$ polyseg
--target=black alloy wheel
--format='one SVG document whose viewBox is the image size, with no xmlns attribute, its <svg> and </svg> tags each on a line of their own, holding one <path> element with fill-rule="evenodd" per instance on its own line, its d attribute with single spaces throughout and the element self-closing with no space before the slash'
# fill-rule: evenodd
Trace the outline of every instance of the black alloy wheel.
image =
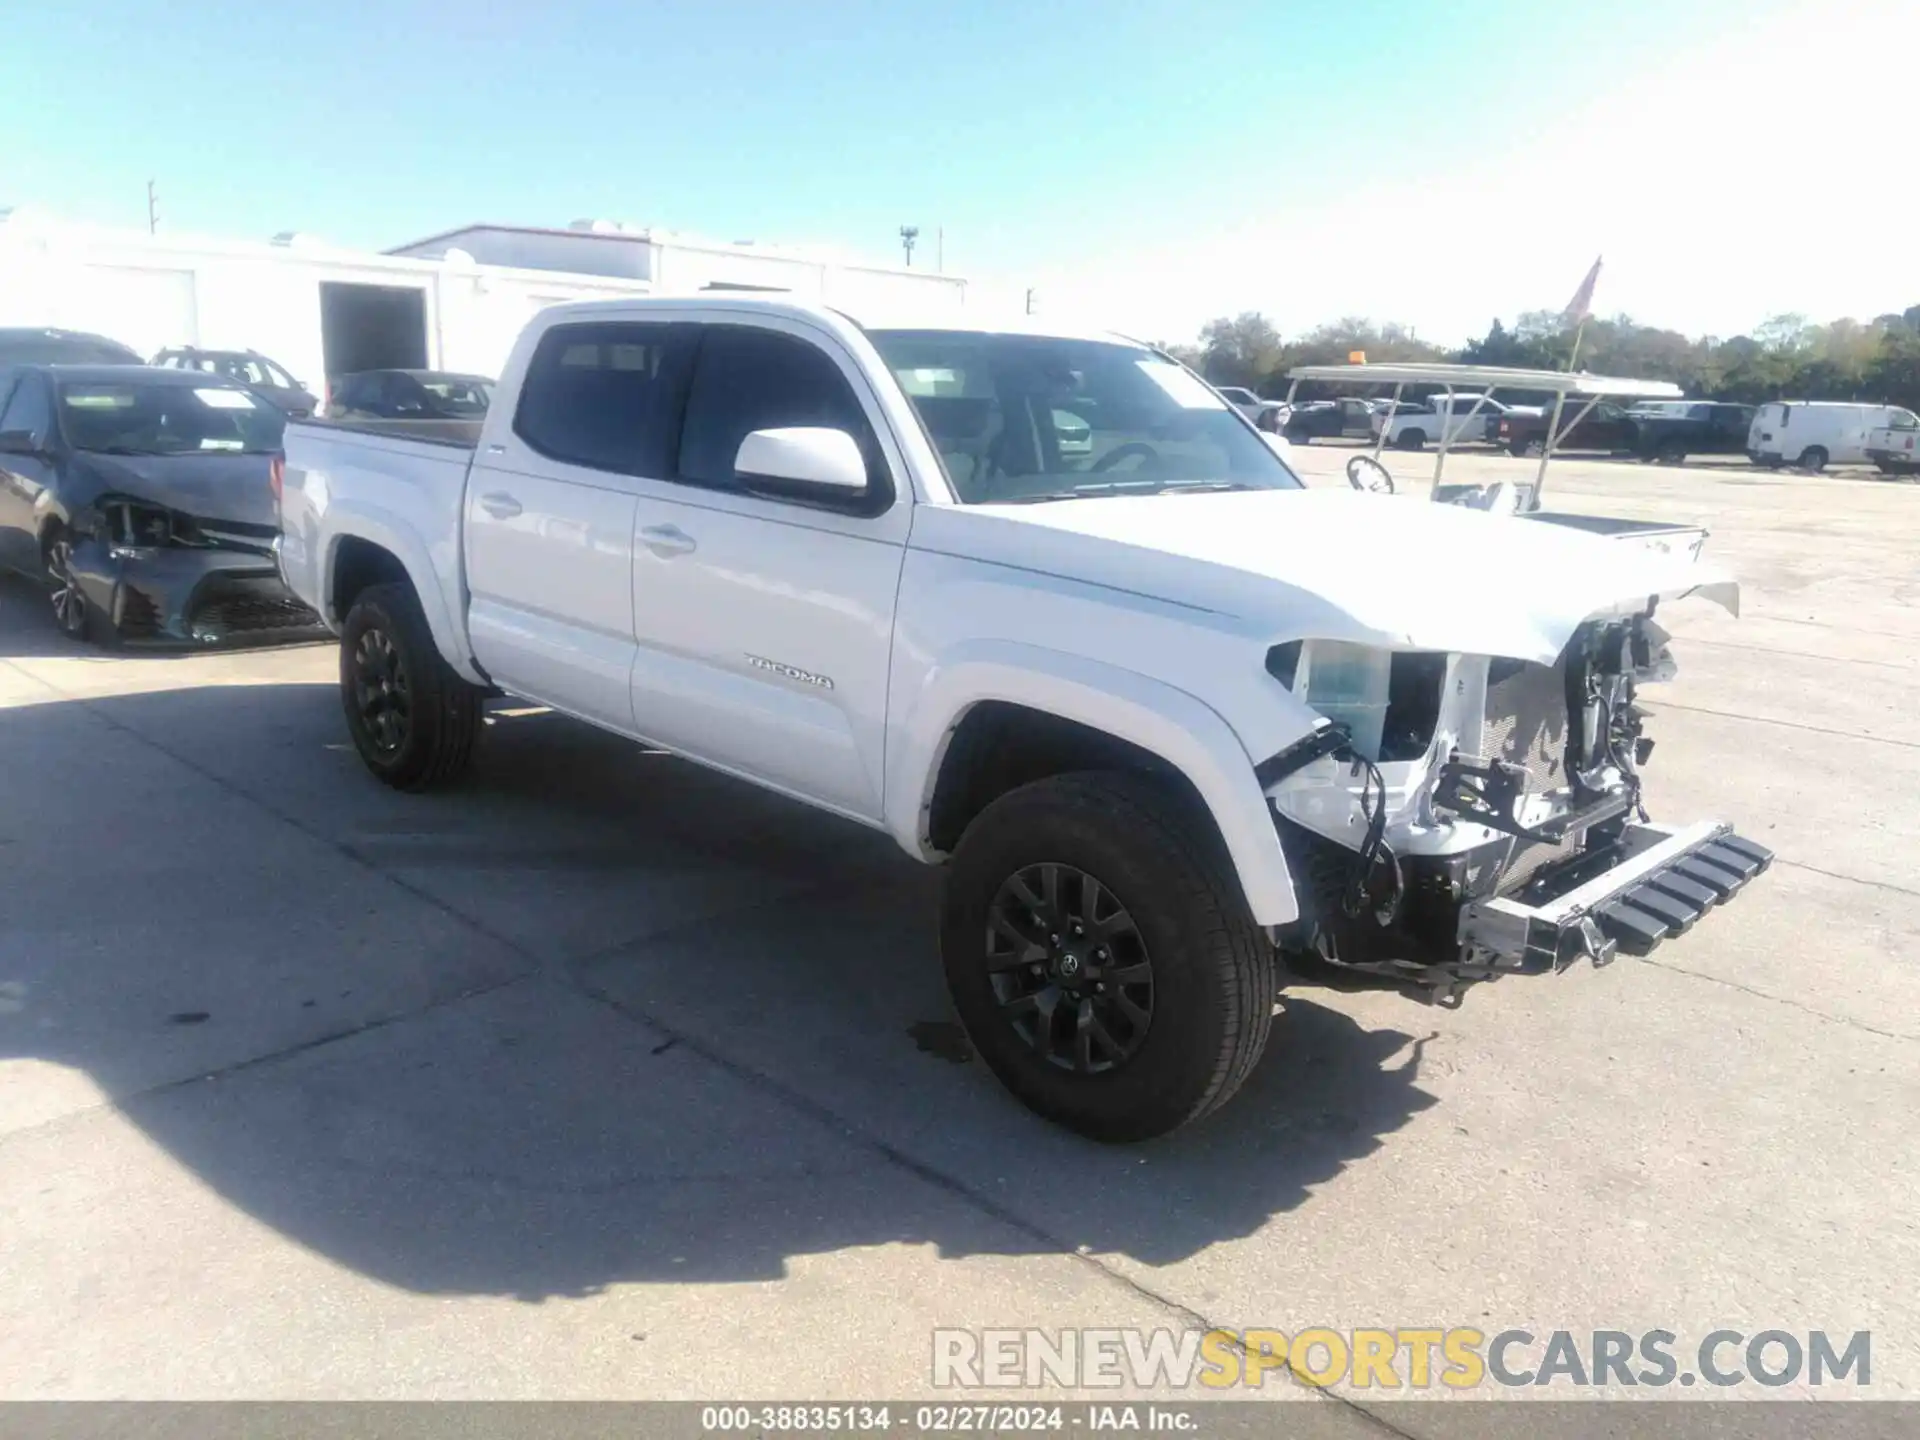
<svg viewBox="0 0 1920 1440">
<path fill-rule="evenodd" d="M 89 632 L 91 623 L 88 603 L 73 570 L 71 541 L 63 531 L 50 538 L 45 550 L 44 563 L 51 586 L 51 605 L 56 626 L 63 635 L 73 639 L 84 639 Z"/>
<path fill-rule="evenodd" d="M 977 1054 L 1014 1095 L 1035 1112 L 1094 1140 L 1122 1144 L 1162 1135 L 1219 1108 L 1251 1074 L 1267 1041 L 1278 988 L 1277 952 L 1249 913 L 1234 869 L 1205 811 L 1174 782 L 1158 776 L 1089 770 L 1045 777 L 1002 794 L 971 820 L 953 851 L 943 900 L 941 951 L 950 997 Z"/>
<path fill-rule="evenodd" d="M 412 727 L 412 692 L 407 666 L 391 636 L 385 630 L 371 627 L 361 631 L 354 648 L 354 700 L 366 733 L 378 754 L 388 757 L 397 756 L 405 745 Z"/>
<path fill-rule="evenodd" d="M 1143 1044 L 1153 1019 L 1154 970 L 1138 925 L 1113 892 L 1093 876 L 1069 864 L 1043 863 L 1028 866 L 1007 877 L 989 907 L 986 958 L 992 992 L 1009 1026 L 1036 1055 L 1058 1069 L 1096 1076 L 1125 1064 Z"/>
<path fill-rule="evenodd" d="M 371 586 L 355 595 L 345 617 L 339 654 L 340 696 L 349 732 L 362 761 L 382 782 L 402 790 L 427 790 L 453 782 L 469 768 L 483 723 L 482 690 L 459 676 L 440 654 L 417 597 L 409 585 L 396 582 Z"/>
</svg>

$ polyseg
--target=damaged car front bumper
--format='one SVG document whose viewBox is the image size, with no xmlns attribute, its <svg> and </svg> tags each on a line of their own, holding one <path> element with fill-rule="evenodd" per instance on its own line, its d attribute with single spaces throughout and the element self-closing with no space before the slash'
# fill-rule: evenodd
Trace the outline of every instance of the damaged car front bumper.
<svg viewBox="0 0 1920 1440">
<path fill-rule="evenodd" d="M 292 595 L 280 578 L 270 552 L 224 546 L 127 548 L 93 537 L 75 545 L 71 561 L 74 576 L 96 613 L 109 619 L 114 637 L 127 644 L 205 646 L 238 641 L 268 642 L 320 637 L 327 633 L 318 615 Z"/>
<path fill-rule="evenodd" d="M 1455 1005 L 1470 986 L 1507 975 L 1560 973 L 1581 959 L 1604 965 L 1620 954 L 1641 955 L 1685 932 L 1769 866 L 1773 855 L 1717 819 L 1679 826 L 1651 823 L 1642 801 L 1641 767 L 1655 749 L 1635 694 L 1639 682 L 1671 677 L 1673 661 L 1649 608 L 1638 614 L 1581 624 L 1553 664 L 1461 655 L 1366 657 L 1341 648 L 1321 712 L 1328 724 L 1257 767 L 1295 883 L 1301 919 L 1275 929 L 1273 940 L 1297 976 L 1345 988 L 1392 988 L 1432 1004 Z M 1293 677 L 1297 692 L 1314 704 L 1318 646 L 1306 646 Z"/>
</svg>

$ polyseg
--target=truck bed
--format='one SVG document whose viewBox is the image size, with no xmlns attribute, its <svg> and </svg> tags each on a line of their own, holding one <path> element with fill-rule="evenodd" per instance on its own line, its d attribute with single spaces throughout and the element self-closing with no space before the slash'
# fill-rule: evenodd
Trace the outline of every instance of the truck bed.
<svg viewBox="0 0 1920 1440">
<path fill-rule="evenodd" d="M 313 419 L 288 421 L 282 443 L 285 456 L 281 510 L 280 569 L 289 588 L 336 627 L 343 618 L 328 591 L 330 546 L 354 537 L 399 556 L 413 573 L 429 580 L 417 588 L 422 609 L 445 655 L 463 664 L 469 656 L 464 627 L 459 620 L 464 602 L 464 569 L 461 540 L 468 470 L 478 443 L 477 421 L 335 421 Z M 359 519 L 337 530 L 327 520 L 328 507 L 340 502 Z"/>
<path fill-rule="evenodd" d="M 471 451 L 477 447 L 484 420 L 327 419 L 313 416 L 297 423 L 324 429 L 377 436 L 421 440 Z"/>
</svg>

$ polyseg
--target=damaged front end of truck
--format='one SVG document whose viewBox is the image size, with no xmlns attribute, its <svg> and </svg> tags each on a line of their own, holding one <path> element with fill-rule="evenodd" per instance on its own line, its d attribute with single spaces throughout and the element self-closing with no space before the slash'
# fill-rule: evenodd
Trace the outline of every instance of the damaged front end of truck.
<svg viewBox="0 0 1920 1440">
<path fill-rule="evenodd" d="M 1603 966 L 1619 954 L 1641 955 L 1689 929 L 1770 865 L 1772 854 L 1716 820 L 1676 825 L 1652 818 L 1642 778 L 1655 748 L 1638 688 L 1674 675 L 1668 635 L 1654 619 L 1657 598 L 1579 622 L 1553 659 L 1377 648 L 1340 641 L 1297 641 L 1274 647 L 1268 670 L 1326 722 L 1257 768 L 1295 880 L 1301 918 L 1274 931 L 1274 939 L 1298 978 L 1349 988 L 1393 988 L 1429 1002 L 1453 1006 L 1472 985 L 1507 975 L 1557 973 L 1584 959 Z"/>
</svg>

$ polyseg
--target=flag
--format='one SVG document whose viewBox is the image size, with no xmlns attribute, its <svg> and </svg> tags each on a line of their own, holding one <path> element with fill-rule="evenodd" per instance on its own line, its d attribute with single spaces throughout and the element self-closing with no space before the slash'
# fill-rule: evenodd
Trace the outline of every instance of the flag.
<svg viewBox="0 0 1920 1440">
<path fill-rule="evenodd" d="M 1563 324 L 1577 324 L 1590 317 L 1595 286 L 1601 269 L 1601 259 L 1597 257 L 1590 270 L 1563 314 Z"/>
</svg>

